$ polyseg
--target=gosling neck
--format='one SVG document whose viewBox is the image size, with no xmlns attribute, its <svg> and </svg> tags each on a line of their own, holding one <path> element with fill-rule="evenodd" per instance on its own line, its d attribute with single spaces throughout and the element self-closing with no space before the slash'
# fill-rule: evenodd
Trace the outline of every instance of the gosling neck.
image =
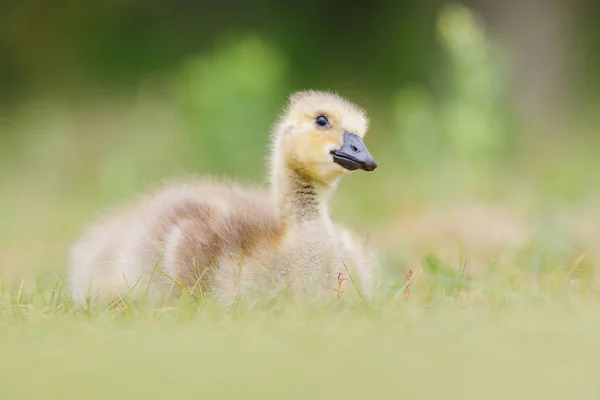
<svg viewBox="0 0 600 400">
<path fill-rule="evenodd" d="M 327 201 L 332 189 L 332 185 L 327 185 L 311 179 L 299 171 L 284 165 L 274 173 L 273 179 L 273 183 L 279 214 L 285 224 L 305 222 L 306 221 L 330 221 L 327 206 Z"/>
</svg>

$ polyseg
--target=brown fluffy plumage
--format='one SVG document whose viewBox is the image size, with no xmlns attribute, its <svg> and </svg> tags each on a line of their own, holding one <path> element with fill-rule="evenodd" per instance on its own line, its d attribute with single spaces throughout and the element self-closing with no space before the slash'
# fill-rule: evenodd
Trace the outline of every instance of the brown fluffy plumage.
<svg viewBox="0 0 600 400">
<path fill-rule="evenodd" d="M 157 297 L 172 293 L 173 286 L 200 287 L 223 304 L 230 304 L 240 297 L 251 300 L 275 297 L 283 292 L 306 298 L 325 298 L 335 296 L 341 278 L 351 274 L 357 288 L 366 296 L 372 293 L 376 275 L 374 264 L 348 231 L 332 223 L 327 208 L 327 199 L 341 177 L 350 171 L 333 162 L 331 152 L 344 144 L 344 134 L 350 131 L 362 139 L 367 131 L 367 118 L 362 110 L 334 94 L 309 91 L 292 94 L 288 106 L 273 129 L 270 162 L 271 194 L 230 183 L 205 180 L 192 180 L 169 186 L 122 209 L 92 227 L 71 247 L 70 280 L 73 297 L 82 304 L 88 297 L 105 299 L 145 292 Z M 315 117 L 326 114 L 331 124 L 326 129 L 315 125 Z M 346 290 L 351 292 L 354 286 L 344 282 Z"/>
</svg>

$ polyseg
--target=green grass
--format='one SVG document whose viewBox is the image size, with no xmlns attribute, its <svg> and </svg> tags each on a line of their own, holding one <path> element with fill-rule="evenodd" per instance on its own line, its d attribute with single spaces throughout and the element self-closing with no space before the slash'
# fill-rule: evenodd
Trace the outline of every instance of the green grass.
<svg viewBox="0 0 600 400">
<path fill-rule="evenodd" d="M 0 398 L 5 399 L 121 398 L 146 399 L 183 398 L 354 398 L 495 399 L 518 398 L 553 399 L 597 399 L 600 391 L 596 368 L 599 357 L 600 304 L 592 282 L 586 275 L 575 275 L 579 264 L 536 273 L 499 264 L 484 277 L 475 279 L 462 269 L 442 265 L 435 257 L 429 256 L 422 270 L 415 270 L 409 283 L 402 277 L 391 275 L 380 299 L 374 303 L 349 305 L 335 302 L 306 306 L 287 302 L 266 308 L 222 310 L 210 301 L 189 297 L 151 310 L 124 300 L 109 307 L 101 306 L 83 310 L 74 308 L 61 277 L 40 279 L 36 284 L 0 279 Z"/>
</svg>

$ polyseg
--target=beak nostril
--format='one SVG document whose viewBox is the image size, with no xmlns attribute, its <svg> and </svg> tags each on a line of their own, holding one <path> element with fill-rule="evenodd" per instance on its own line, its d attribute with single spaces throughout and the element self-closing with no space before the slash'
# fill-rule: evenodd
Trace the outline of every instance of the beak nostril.
<svg viewBox="0 0 600 400">
<path fill-rule="evenodd" d="M 358 148 L 354 145 L 351 146 L 351 147 L 354 152 L 358 152 Z"/>
</svg>

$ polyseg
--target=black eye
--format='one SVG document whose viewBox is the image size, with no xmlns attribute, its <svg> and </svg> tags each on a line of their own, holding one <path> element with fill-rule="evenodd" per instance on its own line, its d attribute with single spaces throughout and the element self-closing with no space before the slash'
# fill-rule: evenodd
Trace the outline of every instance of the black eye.
<svg viewBox="0 0 600 400">
<path fill-rule="evenodd" d="M 316 118 L 316 124 L 321 127 L 327 127 L 330 125 L 329 121 L 327 117 L 323 115 L 321 115 Z"/>
</svg>

